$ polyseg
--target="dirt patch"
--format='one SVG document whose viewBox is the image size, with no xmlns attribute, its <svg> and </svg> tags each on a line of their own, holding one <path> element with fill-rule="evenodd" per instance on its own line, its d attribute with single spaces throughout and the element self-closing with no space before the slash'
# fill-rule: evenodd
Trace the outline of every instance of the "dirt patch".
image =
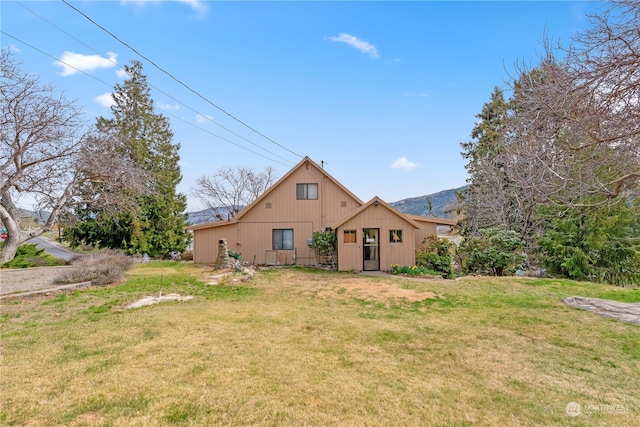
<svg viewBox="0 0 640 427">
<path fill-rule="evenodd" d="M 318 298 L 335 299 L 362 299 L 367 301 L 386 302 L 397 300 L 402 300 L 412 302 L 437 298 L 434 292 L 403 288 L 402 281 L 396 278 L 375 278 L 366 276 L 348 277 L 339 275 L 331 276 L 326 275 L 318 276 L 310 275 L 305 278 L 304 283 L 292 288 L 293 292 L 314 296 Z M 288 273 L 283 276 L 283 282 L 287 283 L 289 278 L 294 281 L 293 275 L 300 277 L 298 273 Z"/>
</svg>

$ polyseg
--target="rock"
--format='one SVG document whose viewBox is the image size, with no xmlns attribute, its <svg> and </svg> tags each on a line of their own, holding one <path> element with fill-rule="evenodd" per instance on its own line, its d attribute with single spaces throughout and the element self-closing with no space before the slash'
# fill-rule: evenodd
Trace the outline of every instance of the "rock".
<svg viewBox="0 0 640 427">
<path fill-rule="evenodd" d="M 218 241 L 218 255 L 215 264 L 217 269 L 233 268 L 236 261 L 235 259 L 230 257 L 227 245 L 227 240 L 223 238 Z"/>
<path fill-rule="evenodd" d="M 178 294 L 171 293 L 173 294 L 162 295 L 161 293 L 158 297 L 148 296 L 127 305 L 126 308 L 129 309 L 134 308 L 138 308 L 162 302 L 171 301 L 187 301 L 195 298 L 192 296 L 187 296 L 183 297 Z"/>
<path fill-rule="evenodd" d="M 634 324 L 640 325 L 640 303 L 626 303 L 595 298 L 591 298 L 576 296 L 562 298 L 562 302 L 573 307 L 591 311 L 601 316 L 612 318 L 617 320 Z"/>
</svg>

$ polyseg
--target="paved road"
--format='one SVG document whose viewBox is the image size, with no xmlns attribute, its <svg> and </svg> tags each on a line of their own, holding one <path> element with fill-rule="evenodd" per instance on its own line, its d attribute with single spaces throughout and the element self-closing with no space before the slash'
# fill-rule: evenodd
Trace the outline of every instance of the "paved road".
<svg viewBox="0 0 640 427">
<path fill-rule="evenodd" d="M 45 250 L 49 254 L 55 257 L 66 261 L 70 261 L 80 255 L 71 251 L 67 249 L 55 242 L 41 237 L 37 237 L 32 239 L 27 242 L 28 243 L 36 244 L 36 246 Z"/>
</svg>

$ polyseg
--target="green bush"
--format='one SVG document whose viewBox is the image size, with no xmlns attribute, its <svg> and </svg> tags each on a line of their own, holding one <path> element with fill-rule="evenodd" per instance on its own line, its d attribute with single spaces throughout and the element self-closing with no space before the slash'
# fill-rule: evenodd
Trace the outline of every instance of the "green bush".
<svg viewBox="0 0 640 427">
<path fill-rule="evenodd" d="M 54 266 L 65 265 L 65 262 L 45 253 L 44 249 L 40 249 L 34 244 L 27 244 L 29 243 L 19 246 L 14 259 L 1 265 L 2 268 L 26 268 L 33 267 Z"/>
<path fill-rule="evenodd" d="M 480 230 L 478 235 L 466 237 L 458 249 L 457 255 L 462 261 L 463 272 L 498 276 L 511 275 L 518 269 L 524 266 L 526 258 L 523 250 L 525 243 L 516 231 L 499 228 L 488 228 Z"/>
<path fill-rule="evenodd" d="M 396 275 L 421 276 L 441 276 L 441 273 L 438 272 L 423 266 L 400 266 L 397 264 L 392 264 L 390 273 Z"/>
<path fill-rule="evenodd" d="M 318 251 L 319 255 L 326 256 L 331 255 L 334 253 L 337 240 L 336 234 L 334 230 L 329 229 L 324 232 L 314 232 L 312 238 L 312 248 Z"/>
<path fill-rule="evenodd" d="M 567 209 L 555 217 L 537 239 L 540 253 L 539 260 L 550 272 L 563 275 L 574 280 L 589 280 L 623 286 L 640 284 L 640 202 L 636 201 L 635 205 L 621 202 L 611 206 L 596 206 L 589 209 L 582 207 Z"/>
<path fill-rule="evenodd" d="M 443 275 L 445 278 L 450 276 L 453 272 L 452 265 L 451 251 L 454 246 L 453 243 L 445 239 L 440 238 L 436 235 L 430 235 L 425 238 L 421 247 L 416 250 L 416 265 L 422 267 L 435 271 Z"/>
</svg>

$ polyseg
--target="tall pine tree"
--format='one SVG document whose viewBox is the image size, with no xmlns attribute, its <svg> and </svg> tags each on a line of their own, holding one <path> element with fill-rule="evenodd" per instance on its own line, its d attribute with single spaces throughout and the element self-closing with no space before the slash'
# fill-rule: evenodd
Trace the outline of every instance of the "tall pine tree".
<svg viewBox="0 0 640 427">
<path fill-rule="evenodd" d="M 89 203 L 76 212 L 78 222 L 67 230 L 66 236 L 74 244 L 92 244 L 100 247 L 119 248 L 131 253 L 146 253 L 154 257 L 165 257 L 172 251 L 183 252 L 188 242 L 188 236 L 184 227 L 186 223 L 186 196 L 177 192 L 176 188 L 182 178 L 178 162 L 180 145 L 171 143 L 174 136 L 166 117 L 155 112 L 146 77 L 142 72 L 142 64 L 134 60 L 131 65 L 124 68 L 129 78 L 122 84 L 116 85 L 113 97 L 115 103 L 111 108 L 112 118 L 98 117 L 96 126 L 100 132 L 115 134 L 120 142 L 120 151 L 143 168 L 148 174 L 147 186 L 149 190 L 147 194 L 136 199 L 137 208 L 134 213 L 115 214 L 96 208 Z M 95 186 L 83 189 L 94 198 L 99 196 L 100 188 Z"/>
<path fill-rule="evenodd" d="M 472 141 L 461 143 L 462 155 L 468 162 L 465 167 L 469 175 L 469 187 L 464 191 L 461 209 L 463 217 L 462 225 L 466 234 L 473 234 L 484 228 L 498 226 L 508 226 L 510 221 L 507 211 L 506 179 L 506 173 L 500 156 L 504 150 L 504 138 L 510 111 L 509 104 L 504 98 L 503 91 L 495 86 L 490 102 L 484 104 L 481 112 L 476 116 L 478 120 L 471 133 Z"/>
</svg>

